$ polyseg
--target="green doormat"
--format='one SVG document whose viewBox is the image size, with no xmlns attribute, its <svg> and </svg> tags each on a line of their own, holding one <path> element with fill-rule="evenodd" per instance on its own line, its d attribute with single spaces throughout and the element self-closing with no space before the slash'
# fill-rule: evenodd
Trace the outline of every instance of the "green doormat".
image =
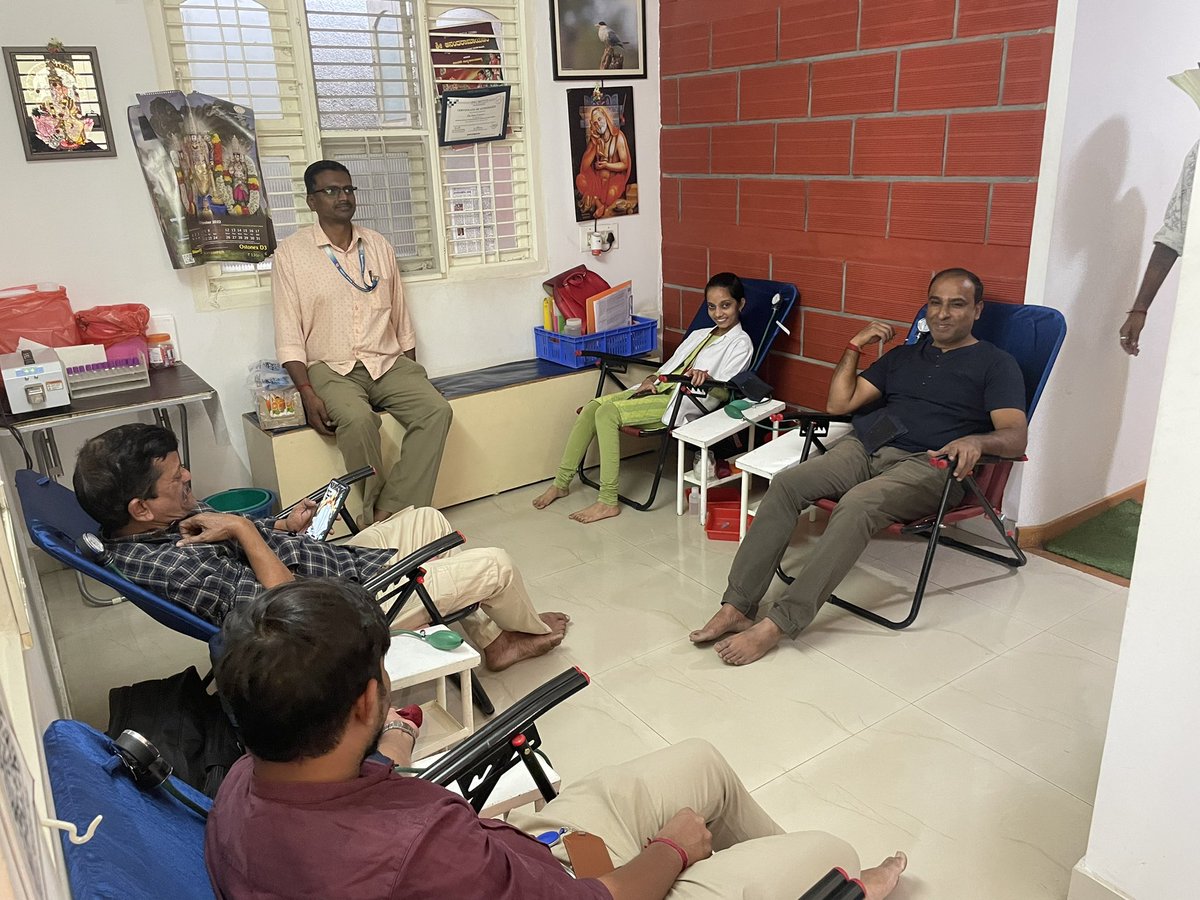
<svg viewBox="0 0 1200 900">
<path fill-rule="evenodd" d="M 1045 550 L 1103 570 L 1128 579 L 1131 575 L 1142 505 L 1134 500 L 1127 500 L 1087 521 L 1045 545 Z"/>
</svg>

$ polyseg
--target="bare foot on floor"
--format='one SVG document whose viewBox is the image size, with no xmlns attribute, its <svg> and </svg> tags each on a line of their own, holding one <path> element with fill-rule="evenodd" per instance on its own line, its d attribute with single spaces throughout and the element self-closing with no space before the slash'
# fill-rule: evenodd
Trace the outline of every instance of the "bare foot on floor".
<svg viewBox="0 0 1200 900">
<path fill-rule="evenodd" d="M 552 633 L 565 634 L 570 621 L 569 615 L 559 612 L 547 612 L 539 615 L 539 618 L 550 628 Z"/>
<path fill-rule="evenodd" d="M 502 671 L 518 662 L 545 654 L 562 642 L 566 629 L 562 632 L 551 631 L 547 634 L 535 635 L 518 632 L 502 632 L 499 637 L 483 650 L 484 663 L 489 670 L 495 672 Z"/>
<path fill-rule="evenodd" d="M 560 489 L 553 484 L 531 502 L 535 509 L 543 509 L 557 500 L 567 496 L 569 492 L 568 489 Z"/>
<path fill-rule="evenodd" d="M 758 660 L 779 643 L 783 634 L 777 625 L 769 619 L 764 619 L 741 632 L 718 642 L 715 646 L 716 652 L 726 664 L 737 666 L 748 664 Z"/>
<path fill-rule="evenodd" d="M 620 515 L 621 510 L 620 505 L 612 506 L 598 502 L 569 515 L 571 519 L 585 524 Z"/>
<path fill-rule="evenodd" d="M 907 865 L 907 857 L 905 853 L 899 851 L 894 855 L 886 859 L 883 863 L 873 868 L 862 870 L 859 879 L 863 884 L 866 900 L 884 900 L 895 888 L 902 873 Z"/>
<path fill-rule="evenodd" d="M 748 629 L 755 623 L 749 618 L 728 603 L 723 603 L 717 613 L 701 628 L 690 632 L 689 638 L 692 642 L 697 644 L 710 642 L 718 639 L 729 633 L 739 633 Z"/>
</svg>

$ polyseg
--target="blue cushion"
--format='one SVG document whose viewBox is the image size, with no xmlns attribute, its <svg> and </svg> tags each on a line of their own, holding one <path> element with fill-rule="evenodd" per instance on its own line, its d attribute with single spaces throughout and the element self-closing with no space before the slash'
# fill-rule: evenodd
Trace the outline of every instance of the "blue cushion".
<svg viewBox="0 0 1200 900">
<path fill-rule="evenodd" d="M 74 846 L 62 832 L 63 849 L 73 900 L 96 898 L 128 900 L 210 900 L 214 897 L 204 864 L 204 820 L 160 787 L 149 792 L 138 788 L 110 749 L 111 739 L 82 722 L 58 719 L 49 726 L 43 739 L 57 818 L 75 823 L 81 833 L 98 813 L 104 817 L 89 843 Z M 208 810 L 211 800 L 172 777 L 173 786 L 198 805 Z"/>
</svg>

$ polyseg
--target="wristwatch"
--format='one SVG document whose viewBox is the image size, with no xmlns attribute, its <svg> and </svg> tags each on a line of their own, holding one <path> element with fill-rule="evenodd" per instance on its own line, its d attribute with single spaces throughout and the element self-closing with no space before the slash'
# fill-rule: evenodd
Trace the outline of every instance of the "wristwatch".
<svg viewBox="0 0 1200 900">
<path fill-rule="evenodd" d="M 388 722 L 382 729 L 381 736 L 386 734 L 390 731 L 397 730 L 402 731 L 410 736 L 415 746 L 418 736 L 418 732 L 416 728 L 413 724 L 406 720 L 402 720 Z"/>
</svg>

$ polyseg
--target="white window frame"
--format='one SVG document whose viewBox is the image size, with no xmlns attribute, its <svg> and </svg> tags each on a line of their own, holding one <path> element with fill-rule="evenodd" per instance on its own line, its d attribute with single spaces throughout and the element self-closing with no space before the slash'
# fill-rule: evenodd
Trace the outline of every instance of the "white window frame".
<svg viewBox="0 0 1200 900">
<path fill-rule="evenodd" d="M 322 133 L 319 127 L 305 0 L 255 0 L 271 14 L 273 31 L 285 21 L 292 47 L 284 48 L 276 40 L 276 65 L 295 74 L 295 78 L 280 77 L 283 107 L 295 109 L 289 128 L 278 128 L 268 119 L 258 122 L 259 156 L 289 158 L 295 210 L 300 228 L 316 221 L 305 202 L 302 174 L 308 163 L 323 158 L 322 139 L 335 144 L 378 137 L 423 144 L 428 181 L 422 186 L 428 197 L 427 217 L 434 237 L 432 267 L 404 273 L 404 282 L 457 282 L 520 276 L 545 271 L 540 233 L 537 164 L 532 151 L 537 132 L 529 16 L 523 13 L 524 0 L 415 0 L 422 115 L 421 127 L 387 127 L 369 131 L 332 130 Z M 429 52 L 429 33 L 436 19 L 449 9 L 478 9 L 502 20 L 504 33 L 499 37 L 507 84 L 511 84 L 510 138 L 503 142 L 514 160 L 514 217 L 521 235 L 516 251 L 487 252 L 497 247 L 489 232 L 479 235 L 480 256 L 473 258 L 454 255 L 464 247 L 461 203 L 462 187 L 446 174 L 436 133 L 437 108 Z M 256 267 L 207 264 L 199 268 L 204 276 L 193 281 L 198 309 L 213 310 L 270 304 L 270 262 Z M 167 10 L 180 9 L 186 0 L 144 0 L 157 68 L 164 86 L 187 92 L 191 89 L 177 24 L 174 28 L 176 52 L 172 53 L 172 33 Z M 489 158 L 494 147 L 484 143 L 478 153 Z M 496 211 L 480 211 L 484 226 Z M 487 195 L 492 181 L 482 182 L 482 194 Z M 281 48 L 289 55 L 280 60 Z"/>
</svg>

